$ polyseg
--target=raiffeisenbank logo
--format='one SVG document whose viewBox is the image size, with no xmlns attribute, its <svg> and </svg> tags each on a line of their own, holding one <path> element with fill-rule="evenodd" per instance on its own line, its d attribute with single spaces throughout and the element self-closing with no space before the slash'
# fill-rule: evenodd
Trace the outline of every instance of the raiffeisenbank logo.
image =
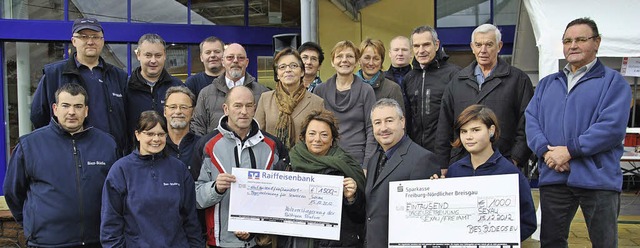
<svg viewBox="0 0 640 248">
<path fill-rule="evenodd" d="M 248 179 L 259 180 L 260 178 L 260 172 L 258 171 L 248 171 Z"/>
</svg>

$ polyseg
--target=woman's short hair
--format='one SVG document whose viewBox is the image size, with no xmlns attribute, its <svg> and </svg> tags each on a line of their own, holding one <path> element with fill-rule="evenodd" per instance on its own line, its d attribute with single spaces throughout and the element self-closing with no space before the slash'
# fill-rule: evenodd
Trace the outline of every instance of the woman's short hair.
<svg viewBox="0 0 640 248">
<path fill-rule="evenodd" d="M 157 125 L 160 124 L 164 132 L 167 132 L 167 127 L 166 123 L 165 118 L 155 111 L 153 110 L 148 110 L 141 113 L 138 121 L 136 127 L 135 131 L 139 133 L 143 131 L 147 131 L 153 128 Z M 139 141 L 135 140 L 136 147 L 139 148 Z"/>
<path fill-rule="evenodd" d="M 331 56 L 332 62 L 336 55 L 336 54 L 350 47 L 353 51 L 355 56 L 356 62 L 360 59 L 361 54 L 359 50 L 355 45 L 354 43 L 348 40 L 342 40 L 344 41 L 339 41 L 333 48 L 331 52 Z"/>
<path fill-rule="evenodd" d="M 309 123 L 313 120 L 320 121 L 325 123 L 329 125 L 332 137 L 332 145 L 336 145 L 339 138 L 338 121 L 332 112 L 325 110 L 319 110 L 321 111 L 314 110 L 304 119 L 301 132 L 299 136 L 299 139 L 304 142 L 306 137 L 306 133 Z"/>
<path fill-rule="evenodd" d="M 274 78 L 275 82 L 279 82 L 278 75 L 278 70 L 277 68 L 279 64 L 280 59 L 284 56 L 288 55 L 292 55 L 297 59 L 300 69 L 301 67 L 302 73 L 301 78 L 304 77 L 305 72 L 305 68 L 304 63 L 299 53 L 294 49 L 290 47 L 287 47 L 279 52 L 274 56 L 273 63 Z"/>
<path fill-rule="evenodd" d="M 381 67 L 384 62 L 386 50 L 384 46 L 384 44 L 381 40 L 377 39 L 375 39 L 367 38 L 361 42 L 359 50 L 360 50 L 360 54 L 363 54 L 365 49 L 368 47 L 372 47 L 372 48 L 381 58 Z"/>
<path fill-rule="evenodd" d="M 495 126 L 495 130 L 492 137 L 490 139 L 491 143 L 493 143 L 499 139 L 500 133 L 499 125 L 498 120 L 495 114 L 491 109 L 484 105 L 476 104 L 468 107 L 461 112 L 456 121 L 454 125 L 454 129 L 455 131 L 454 135 L 455 139 L 451 146 L 456 147 L 462 147 L 462 142 L 460 138 L 460 131 L 461 127 L 470 122 L 476 120 L 478 120 L 484 124 L 489 128 L 493 125 Z"/>
<path fill-rule="evenodd" d="M 320 64 L 321 66 L 324 60 L 324 53 L 321 47 L 321 46 L 314 42 L 309 41 L 304 43 L 298 48 L 298 52 L 301 53 L 302 53 L 307 50 L 312 50 L 317 52 L 318 54 L 319 65 Z"/>
</svg>

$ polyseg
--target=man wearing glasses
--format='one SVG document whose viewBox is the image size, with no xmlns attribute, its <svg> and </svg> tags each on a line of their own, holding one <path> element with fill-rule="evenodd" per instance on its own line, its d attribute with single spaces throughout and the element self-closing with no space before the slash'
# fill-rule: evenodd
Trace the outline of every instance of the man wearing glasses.
<svg viewBox="0 0 640 248">
<path fill-rule="evenodd" d="M 618 227 L 617 222 L 620 206 L 620 196 L 623 178 L 620 167 L 620 159 L 623 153 L 623 141 L 625 134 L 631 100 L 631 90 L 629 84 L 620 73 L 605 66 L 596 56 L 601 40 L 596 23 L 588 18 L 580 18 L 572 21 L 566 27 L 562 42 L 564 56 L 568 63 L 562 71 L 545 77 L 540 81 L 525 113 L 526 123 L 527 143 L 537 156 L 539 165 L 540 207 L 542 212 L 541 227 L 541 247 L 567 247 L 567 240 L 572 220 L 579 205 L 583 213 L 592 247 L 618 247 Z"/>
<path fill-rule="evenodd" d="M 100 55 L 104 46 L 104 33 L 101 25 L 96 19 L 90 18 L 76 19 L 73 24 L 71 42 L 77 51 L 67 59 L 48 64 L 44 68 L 44 73 L 33 96 L 30 118 L 35 128 L 39 128 L 48 125 L 50 120 L 53 115 L 52 106 L 55 101 L 55 91 L 66 83 L 76 83 L 84 87 L 91 96 L 88 104 L 91 108 L 86 125 L 95 127 L 109 133 L 114 137 L 120 151 L 127 147 L 125 104 L 124 94 L 128 75 L 124 70 L 106 62 Z"/>
<path fill-rule="evenodd" d="M 167 89 L 165 100 L 164 116 L 166 119 L 168 132 L 167 147 L 166 151 L 172 156 L 176 157 L 191 169 L 191 161 L 195 143 L 200 139 L 200 136 L 196 135 L 190 131 L 189 125 L 193 115 L 193 109 L 195 102 L 195 96 L 186 86 L 174 86 Z M 198 175 L 191 171 L 195 181 Z"/>
<path fill-rule="evenodd" d="M 202 136 L 213 131 L 218 126 L 220 118 L 224 115 L 222 106 L 226 96 L 230 89 L 236 86 L 245 86 L 252 90 L 257 103 L 262 93 L 268 91 L 268 88 L 258 83 L 256 79 L 245 71 L 249 63 L 245 49 L 240 44 L 232 43 L 224 50 L 223 57 L 223 65 L 225 69 L 225 73 L 215 79 L 212 84 L 204 87 L 198 96 L 196 107 L 194 111 L 194 118 L 191 124 L 191 128 L 195 134 Z"/>
</svg>

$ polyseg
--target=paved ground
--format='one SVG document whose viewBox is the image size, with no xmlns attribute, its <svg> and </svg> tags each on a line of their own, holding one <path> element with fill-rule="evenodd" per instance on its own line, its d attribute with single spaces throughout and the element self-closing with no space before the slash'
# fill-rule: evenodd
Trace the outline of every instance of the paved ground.
<svg viewBox="0 0 640 248">
<path fill-rule="evenodd" d="M 619 243 L 619 248 L 630 247 L 640 247 L 640 195 L 637 194 L 637 190 L 623 193 L 621 197 L 621 209 L 618 221 Z M 569 247 L 591 247 L 585 222 L 582 213 L 579 209 L 574 218 L 571 227 L 569 239 Z M 530 238 L 522 243 L 523 248 L 535 248 L 540 247 L 539 241 Z M 532 194 L 536 203 L 536 208 L 539 197 L 539 193 L 537 189 L 533 189 Z"/>
</svg>

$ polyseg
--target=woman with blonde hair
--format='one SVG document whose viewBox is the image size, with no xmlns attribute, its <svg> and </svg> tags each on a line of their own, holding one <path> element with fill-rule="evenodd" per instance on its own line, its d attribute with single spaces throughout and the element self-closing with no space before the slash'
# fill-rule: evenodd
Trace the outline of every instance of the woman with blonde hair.
<svg viewBox="0 0 640 248">
<path fill-rule="evenodd" d="M 384 62 L 385 54 L 386 50 L 382 41 L 375 39 L 368 38 L 360 43 L 360 53 L 362 54 L 360 60 L 360 70 L 355 74 L 359 77 L 366 83 L 372 86 L 377 100 L 384 98 L 388 98 L 396 100 L 400 105 L 403 111 L 405 111 L 404 101 L 400 85 L 385 77 L 385 74 L 382 70 L 382 66 Z"/>
<path fill-rule="evenodd" d="M 361 79 L 353 74 L 360 56 L 360 52 L 351 41 L 345 40 L 337 43 L 331 51 L 331 61 L 332 67 L 336 70 L 336 74 L 325 82 L 316 87 L 314 92 L 324 100 L 325 108 L 334 113 L 338 121 L 340 133 L 340 138 L 339 145 L 349 153 L 357 162 L 361 164 L 362 168 L 366 168 L 366 164 L 375 151 L 377 144 L 373 136 L 373 130 L 370 119 L 371 108 L 375 104 L 376 98 L 373 88 Z"/>
</svg>

